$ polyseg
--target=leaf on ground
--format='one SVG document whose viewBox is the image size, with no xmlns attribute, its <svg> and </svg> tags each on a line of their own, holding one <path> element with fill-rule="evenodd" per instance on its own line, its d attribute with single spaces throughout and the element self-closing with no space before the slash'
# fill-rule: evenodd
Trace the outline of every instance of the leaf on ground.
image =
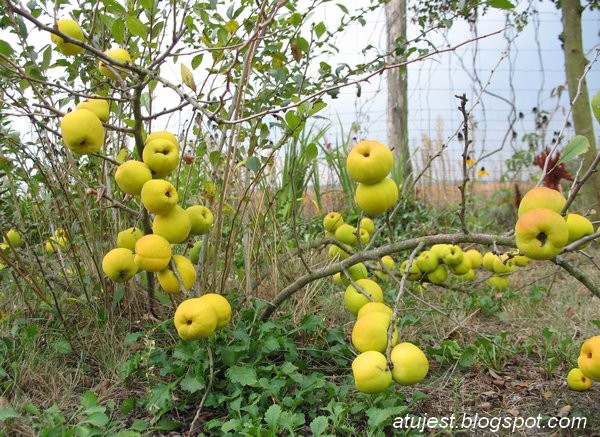
<svg viewBox="0 0 600 437">
<path fill-rule="evenodd" d="M 244 386 L 252 386 L 256 385 L 258 381 L 256 371 L 252 367 L 246 366 L 234 366 L 227 369 L 226 374 L 229 379 L 233 382 L 239 383 Z"/>
</svg>

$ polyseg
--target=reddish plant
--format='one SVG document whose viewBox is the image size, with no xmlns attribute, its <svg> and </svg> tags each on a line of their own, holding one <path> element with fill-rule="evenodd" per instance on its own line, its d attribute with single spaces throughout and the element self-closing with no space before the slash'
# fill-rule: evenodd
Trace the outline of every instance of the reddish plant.
<svg viewBox="0 0 600 437">
<path fill-rule="evenodd" d="M 564 163 L 558 164 L 561 156 L 560 152 L 556 151 L 548 160 L 547 172 L 544 177 L 543 181 L 543 185 L 551 189 L 559 190 L 561 180 L 573 181 L 573 176 L 568 171 Z M 546 160 L 551 153 L 551 150 L 547 145 L 543 151 L 533 158 L 533 164 L 539 166 L 543 171 Z"/>
</svg>

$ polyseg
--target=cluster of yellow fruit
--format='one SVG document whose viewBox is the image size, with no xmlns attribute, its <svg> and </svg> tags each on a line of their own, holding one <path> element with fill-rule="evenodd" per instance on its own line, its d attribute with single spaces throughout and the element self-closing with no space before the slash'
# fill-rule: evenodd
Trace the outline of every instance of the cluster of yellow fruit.
<svg viewBox="0 0 600 437">
<path fill-rule="evenodd" d="M 344 294 L 344 302 L 346 309 L 356 317 L 356 321 L 352 329 L 351 343 L 360 354 L 353 360 L 352 368 L 355 384 L 358 390 L 365 393 L 376 393 L 384 390 L 390 386 L 393 381 L 401 385 L 413 385 L 423 380 L 429 371 L 429 362 L 422 350 L 410 342 L 403 342 L 397 345 L 398 337 L 398 330 L 394 327 L 391 340 L 393 346 L 390 353 L 391 369 L 388 364 L 385 354 L 388 344 L 388 336 L 392 315 L 392 309 L 384 303 L 384 297 L 382 289 L 376 281 L 368 278 L 358 280 L 353 284 L 348 285 Z"/>
<path fill-rule="evenodd" d="M 577 391 L 587 391 L 592 385 L 592 381 L 600 382 L 600 335 L 596 335 L 584 341 L 580 349 L 580 353 L 577 360 L 578 367 L 570 370 L 567 376 L 567 384 L 570 389 Z"/>
<path fill-rule="evenodd" d="M 183 301 L 178 305 L 174 315 L 174 323 L 177 331 L 180 338 L 186 341 L 198 340 L 206 338 L 213 334 L 217 330 L 222 328 L 228 324 L 231 318 L 232 309 L 227 299 L 221 295 L 214 293 L 208 293 L 196 298 L 190 298 Z"/>
<path fill-rule="evenodd" d="M 75 40 L 83 42 L 85 38 L 83 31 L 77 21 L 71 18 L 64 18 L 56 21 L 55 25 L 55 29 Z M 79 54 L 84 48 L 76 44 L 66 42 L 62 36 L 51 33 L 50 37 L 52 42 L 56 45 L 58 50 L 64 55 L 71 56 Z M 131 57 L 127 50 L 119 47 L 104 51 L 104 55 L 119 63 L 130 64 L 132 61 Z M 125 76 L 126 72 L 115 65 L 107 66 L 101 59 L 98 63 L 99 72 L 106 77 L 112 80 L 117 80 L 119 74 L 121 78 Z"/>
<path fill-rule="evenodd" d="M 59 228 L 54 231 L 54 235 L 44 242 L 44 247 L 45 251 L 50 254 L 55 252 L 59 250 L 64 252 L 67 248 L 67 245 L 69 240 L 66 232 L 63 228 Z"/>
<path fill-rule="evenodd" d="M 389 368 L 385 353 L 388 342 L 388 332 L 392 315 L 392 309 L 384 303 L 383 291 L 376 281 L 368 278 L 368 271 L 363 262 L 350 266 L 347 270 L 348 275 L 339 273 L 333 276 L 334 282 L 347 286 L 344 296 L 344 304 L 346 309 L 357 318 L 352 331 L 351 340 L 359 355 L 353 360 L 352 369 L 356 387 L 360 391 L 366 393 L 375 393 L 385 390 L 394 381 L 402 385 L 416 384 L 424 379 L 429 369 L 429 363 L 424 353 L 414 344 L 407 342 L 397 344 L 398 334 L 395 328 L 393 336 L 393 347 L 390 357 L 393 368 Z M 369 242 L 370 236 L 375 230 L 375 223 L 370 218 L 362 218 L 357 227 L 344 222 L 342 215 L 337 212 L 330 212 L 324 217 L 323 226 L 327 236 L 333 236 L 341 242 L 351 247 Z M 348 253 L 335 244 L 329 247 L 329 256 L 336 260 L 348 257 Z M 382 262 L 390 271 L 396 265 L 390 256 L 382 257 Z M 374 272 L 382 280 L 388 276 L 382 270 Z"/>
<path fill-rule="evenodd" d="M 355 193 L 355 200 L 360 209 L 365 213 L 371 216 L 376 216 L 385 212 L 396 204 L 399 194 L 398 187 L 394 181 L 388 176 L 393 167 L 394 159 L 392 151 L 382 143 L 372 140 L 364 140 L 359 142 L 352 148 L 347 157 L 346 166 L 349 177 L 358 183 Z"/>
<path fill-rule="evenodd" d="M 107 276 L 117 282 L 127 281 L 136 274 L 138 270 L 157 272 L 157 278 L 162 289 L 169 293 L 178 293 L 183 285 L 184 290 L 190 290 L 196 280 L 196 272 L 192 261 L 181 255 L 173 255 L 171 245 L 186 242 L 190 236 L 207 234 L 214 223 L 214 217 L 210 209 L 202 205 L 193 205 L 185 209 L 178 205 L 178 195 L 176 187 L 165 179 L 179 164 L 179 142 L 174 134 L 164 131 L 158 131 L 148 135 L 143 152 L 143 161 L 127 160 L 115 170 L 115 181 L 123 192 L 132 196 L 140 196 L 143 205 L 149 213 L 153 214 L 152 234 L 145 235 L 140 229 L 133 227 L 120 232 L 117 237 L 117 247 L 106 254 L 103 260 L 103 269 Z M 176 275 L 169 266 L 172 260 L 179 275 Z"/>
<path fill-rule="evenodd" d="M 574 213 L 568 213 L 564 217 L 561 213 L 566 203 L 566 199 L 559 191 L 545 187 L 536 187 L 526 193 L 519 204 L 518 213 L 518 219 L 515 225 L 515 235 L 517 247 L 521 254 L 535 260 L 550 260 L 557 256 L 565 246 L 594 233 L 593 224 L 584 216 Z M 590 242 L 581 245 L 580 248 L 586 247 Z"/>
<path fill-rule="evenodd" d="M 483 255 L 476 249 L 463 250 L 460 246 L 449 244 L 434 244 L 430 249 L 420 252 L 407 271 L 407 279 L 414 281 L 423 281 L 438 285 L 447 281 L 451 272 L 459 283 L 473 280 L 476 276 L 476 270 L 482 267 L 492 274 L 485 282 L 492 287 L 501 290 L 509 286 L 509 275 L 514 271 L 516 266 L 526 267 L 530 260 L 526 257 L 513 252 L 498 254 L 488 251 Z M 409 260 L 405 260 L 400 265 L 399 274 L 404 274 Z"/>
</svg>

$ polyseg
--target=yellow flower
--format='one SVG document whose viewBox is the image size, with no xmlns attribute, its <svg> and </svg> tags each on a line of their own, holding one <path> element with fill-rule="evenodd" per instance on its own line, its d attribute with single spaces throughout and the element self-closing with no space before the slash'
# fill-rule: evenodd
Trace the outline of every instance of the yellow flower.
<svg viewBox="0 0 600 437">
<path fill-rule="evenodd" d="M 489 176 L 489 172 L 482 166 L 478 171 L 478 175 L 481 176 Z"/>
<path fill-rule="evenodd" d="M 475 165 L 475 160 L 472 159 L 470 155 L 467 155 L 467 157 L 465 161 L 468 167 Z"/>
</svg>

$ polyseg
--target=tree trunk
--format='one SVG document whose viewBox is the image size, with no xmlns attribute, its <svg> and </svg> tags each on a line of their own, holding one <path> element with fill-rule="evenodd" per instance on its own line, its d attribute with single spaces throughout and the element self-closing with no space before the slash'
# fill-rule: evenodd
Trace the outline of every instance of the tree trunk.
<svg viewBox="0 0 600 437">
<path fill-rule="evenodd" d="M 565 59 L 565 70 L 569 95 L 572 106 L 572 118 L 576 134 L 586 136 L 590 144 L 590 150 L 583 156 L 584 162 L 584 170 L 589 168 L 597 153 L 593 126 L 593 122 L 587 86 L 585 78 L 581 80 L 588 62 L 585 57 L 583 51 L 581 19 L 583 8 L 579 0 L 561 0 L 563 32 L 561 38 L 563 44 Z M 591 218 L 597 220 L 600 216 L 600 172 L 595 172 L 580 191 L 581 205 L 586 209 L 595 210 Z"/>
<path fill-rule="evenodd" d="M 388 102 L 387 106 L 388 128 L 388 146 L 394 150 L 396 163 L 394 173 L 396 180 L 401 181 L 405 188 L 412 185 L 413 172 L 408 141 L 407 116 L 408 112 L 407 91 L 407 68 L 405 66 L 398 68 L 387 70 L 387 88 Z M 406 0 L 389 0 L 385 6 L 385 12 L 387 19 L 387 48 L 390 55 L 387 61 L 391 64 L 405 60 L 404 51 L 398 47 L 407 40 Z M 410 194 L 403 190 L 405 195 Z"/>
</svg>

